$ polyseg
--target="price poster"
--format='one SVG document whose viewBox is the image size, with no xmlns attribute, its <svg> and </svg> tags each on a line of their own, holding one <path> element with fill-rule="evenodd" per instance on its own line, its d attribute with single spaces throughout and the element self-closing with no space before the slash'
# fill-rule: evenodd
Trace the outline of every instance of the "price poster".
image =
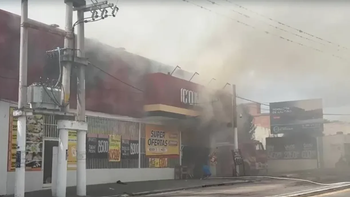
<svg viewBox="0 0 350 197">
<path fill-rule="evenodd" d="M 97 156 L 97 134 L 92 133 L 88 133 L 87 135 L 86 142 L 86 154 L 87 158 L 96 158 Z"/>
<path fill-rule="evenodd" d="M 96 158 L 104 159 L 108 159 L 109 155 L 109 135 L 103 134 L 98 134 L 97 139 L 97 151 Z"/>
<path fill-rule="evenodd" d="M 138 159 L 139 155 L 139 141 L 137 140 L 131 140 L 129 141 L 130 145 L 130 154 L 129 158 L 132 159 Z"/>
<path fill-rule="evenodd" d="M 112 162 L 120 162 L 121 158 L 121 136 L 119 135 L 110 135 L 109 138 L 109 161 Z"/>
<path fill-rule="evenodd" d="M 122 159 L 129 159 L 130 153 L 130 141 L 126 139 L 122 139 L 122 143 L 121 145 L 122 153 L 121 151 L 122 157 Z"/>
<path fill-rule="evenodd" d="M 76 170 L 77 160 L 76 154 L 77 150 L 77 132 L 75 131 L 69 131 L 68 136 L 68 157 L 67 162 L 68 170 Z"/>
</svg>

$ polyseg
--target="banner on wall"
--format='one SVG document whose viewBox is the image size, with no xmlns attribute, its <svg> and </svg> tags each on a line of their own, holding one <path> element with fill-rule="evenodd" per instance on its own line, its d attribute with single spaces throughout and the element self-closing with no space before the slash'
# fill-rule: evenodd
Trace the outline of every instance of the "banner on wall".
<svg viewBox="0 0 350 197">
<path fill-rule="evenodd" d="M 146 125 L 146 155 L 149 156 L 175 156 L 175 157 L 179 156 L 179 134 L 177 131 L 167 130 L 165 127 L 156 125 Z"/>
<path fill-rule="evenodd" d="M 121 136 L 119 135 L 110 135 L 109 138 L 109 161 L 112 162 L 120 162 L 121 158 Z"/>
<path fill-rule="evenodd" d="M 105 134 L 98 134 L 97 137 L 97 151 L 96 158 L 104 159 L 108 159 L 109 155 L 108 156 L 109 148 L 109 136 Z"/>
<path fill-rule="evenodd" d="M 131 140 L 129 141 L 130 147 L 130 154 L 129 158 L 132 159 L 138 159 L 139 155 L 139 141 L 137 140 Z"/>
<path fill-rule="evenodd" d="M 67 169 L 70 170 L 76 170 L 77 164 L 77 156 L 76 152 L 77 146 L 77 132 L 75 131 L 69 131 L 68 134 L 68 152 L 67 165 Z"/>
<path fill-rule="evenodd" d="M 168 165 L 168 159 L 166 158 L 149 158 L 149 168 L 166 168 Z"/>
<path fill-rule="evenodd" d="M 98 135 L 93 133 L 89 133 L 87 134 L 86 143 L 86 154 L 87 158 L 97 158 L 97 137 Z"/>
<path fill-rule="evenodd" d="M 127 139 L 122 139 L 121 148 L 122 152 L 121 150 L 121 155 L 122 159 L 129 159 L 130 155 L 130 141 Z"/>
<path fill-rule="evenodd" d="M 43 134 L 44 117 L 41 115 L 36 115 L 32 116 L 27 116 L 27 127 L 26 150 L 26 161 L 25 165 L 27 171 L 40 171 L 42 166 Z M 15 108 L 10 107 L 9 112 L 10 113 L 9 118 L 9 128 L 8 149 L 9 147 L 8 154 L 8 171 L 15 171 L 16 162 L 17 140 L 17 118 L 13 117 L 13 112 Z"/>
</svg>

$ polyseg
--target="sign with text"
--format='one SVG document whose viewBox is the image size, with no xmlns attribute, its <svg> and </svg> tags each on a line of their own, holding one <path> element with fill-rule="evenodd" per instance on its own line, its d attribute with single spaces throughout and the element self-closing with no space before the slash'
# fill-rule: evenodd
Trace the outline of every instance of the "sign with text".
<svg viewBox="0 0 350 197">
<path fill-rule="evenodd" d="M 96 158 L 97 156 L 97 137 L 98 135 L 93 133 L 89 133 L 87 134 L 86 143 L 86 154 L 87 158 Z"/>
<path fill-rule="evenodd" d="M 162 126 L 156 125 L 146 125 L 146 155 L 149 156 L 179 156 L 179 132 L 178 132 L 174 130 L 166 129 L 167 128 Z"/>
<path fill-rule="evenodd" d="M 97 151 L 96 158 L 108 159 L 109 157 L 109 136 L 105 134 L 98 134 L 97 139 Z"/>
<path fill-rule="evenodd" d="M 269 160 L 281 160 L 304 159 L 317 159 L 317 141 L 316 137 L 307 137 L 305 136 L 301 138 L 299 137 L 276 137 L 266 138 L 266 148 Z"/>
<path fill-rule="evenodd" d="M 109 138 L 109 161 L 112 162 L 120 162 L 121 158 L 121 136 L 119 135 L 110 135 Z"/>
<path fill-rule="evenodd" d="M 130 145 L 130 154 L 129 158 L 132 159 L 138 159 L 139 155 L 139 141 L 137 140 L 131 140 L 129 141 Z"/>
<path fill-rule="evenodd" d="M 128 139 L 122 139 L 121 148 L 122 152 L 121 150 L 121 155 L 122 159 L 129 159 L 130 153 L 130 143 Z"/>
<path fill-rule="evenodd" d="M 76 155 L 77 147 L 77 132 L 75 131 L 69 131 L 68 134 L 68 159 L 67 164 L 68 170 L 76 170 L 77 164 L 77 153 Z"/>
<path fill-rule="evenodd" d="M 315 132 L 319 133 L 323 132 L 323 110 L 322 99 L 314 99 L 310 100 L 291 101 L 283 102 L 270 103 L 270 115 L 271 133 L 274 134 L 290 132 Z"/>
</svg>

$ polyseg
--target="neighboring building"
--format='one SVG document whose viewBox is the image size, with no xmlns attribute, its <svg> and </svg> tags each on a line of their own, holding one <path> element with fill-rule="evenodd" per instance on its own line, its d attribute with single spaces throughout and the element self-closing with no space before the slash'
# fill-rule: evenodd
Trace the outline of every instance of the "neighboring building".
<svg viewBox="0 0 350 197">
<path fill-rule="evenodd" d="M 268 113 L 261 113 L 261 104 L 257 103 L 244 103 L 246 104 L 242 104 L 248 111 L 251 116 L 253 116 L 254 119 L 253 123 L 256 127 L 255 132 L 254 139 L 260 141 L 266 148 L 266 137 L 270 137 L 271 133 L 270 126 L 270 114 Z"/>
<path fill-rule="evenodd" d="M 177 71 L 176 77 L 167 74 L 173 68 L 146 58 L 87 39 L 86 43 L 87 49 L 86 54 L 90 62 L 107 72 L 102 72 L 89 65 L 86 73 L 86 102 L 88 127 L 87 146 L 87 185 L 95 184 L 110 183 L 120 180 L 125 182 L 166 179 L 174 179 L 174 167 L 180 164 L 187 165 L 195 163 L 199 166 L 205 161 L 212 150 L 218 151 L 218 165 L 221 170 L 216 171 L 216 166 L 212 167 L 214 176 L 231 176 L 233 171 L 231 164 L 233 160 L 231 152 L 222 153 L 217 147 L 225 144 L 231 147 L 233 143 L 232 128 L 227 128 L 227 123 L 233 120 L 232 95 L 222 90 L 209 90 L 201 85 L 187 81 L 191 74 L 183 71 Z M 0 10 L 0 126 L 0 153 L 4 158 L 0 160 L 0 195 L 14 194 L 16 151 L 17 122 L 11 113 L 15 109 L 18 96 L 19 52 L 20 16 Z M 28 118 L 26 166 L 26 191 L 34 191 L 49 187 L 51 182 L 52 158 L 52 148 L 58 145 L 57 116 L 42 114 L 37 114 Z M 57 79 L 57 71 L 54 65 L 47 65 L 45 51 L 63 46 L 63 37 L 35 30 L 29 29 L 28 84 L 40 81 L 40 77 L 48 77 L 52 79 Z M 68 186 L 74 186 L 76 182 L 76 159 L 72 153 L 75 149 L 76 143 L 75 131 L 70 132 L 68 158 Z M 76 107 L 76 80 L 73 76 L 71 81 L 72 87 L 70 102 L 72 110 Z M 106 73 L 118 78 L 124 82 L 137 88 L 130 87 L 107 75 Z M 109 146 L 109 140 L 115 140 L 116 146 Z M 163 135 L 151 135 L 154 131 L 160 131 Z M 164 140 L 172 142 L 163 144 L 155 143 Z M 111 151 L 117 152 L 116 157 L 112 157 Z"/>
</svg>

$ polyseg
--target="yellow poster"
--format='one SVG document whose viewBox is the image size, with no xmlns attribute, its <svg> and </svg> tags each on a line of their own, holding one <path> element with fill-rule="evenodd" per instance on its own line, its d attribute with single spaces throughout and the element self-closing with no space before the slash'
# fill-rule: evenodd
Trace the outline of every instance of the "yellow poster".
<svg viewBox="0 0 350 197">
<path fill-rule="evenodd" d="M 26 164 L 25 162 L 26 171 L 41 171 L 42 163 L 42 154 L 43 134 L 44 116 L 40 115 L 34 115 L 32 116 L 27 116 L 27 123 L 26 146 Z M 17 125 L 17 118 L 12 116 L 15 109 L 16 108 L 10 107 L 9 112 L 9 126 L 8 149 L 8 171 L 15 171 L 16 160 L 17 142 L 17 134 L 18 130 Z"/>
<path fill-rule="evenodd" d="M 146 125 L 146 155 L 149 156 L 157 156 L 178 157 L 179 155 L 179 132 L 178 132 L 174 130 L 164 128 L 166 127 L 155 125 Z"/>
<path fill-rule="evenodd" d="M 112 162 L 120 162 L 121 158 L 121 136 L 119 135 L 110 135 L 109 138 L 109 161 Z"/>
<path fill-rule="evenodd" d="M 75 131 L 69 131 L 68 136 L 68 151 L 67 168 L 69 170 L 76 170 L 77 164 L 77 145 L 77 132 Z"/>
<path fill-rule="evenodd" d="M 13 117 L 13 114 L 14 108 L 10 107 L 9 114 L 9 128 L 8 147 L 8 171 L 15 171 L 16 158 L 17 144 L 17 118 Z"/>
</svg>

